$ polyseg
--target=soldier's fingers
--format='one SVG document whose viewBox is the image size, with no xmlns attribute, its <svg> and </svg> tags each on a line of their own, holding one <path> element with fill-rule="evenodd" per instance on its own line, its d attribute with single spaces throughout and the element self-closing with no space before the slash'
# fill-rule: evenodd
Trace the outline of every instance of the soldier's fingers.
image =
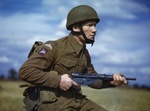
<svg viewBox="0 0 150 111">
<path fill-rule="evenodd" d="M 60 86 L 60 89 L 64 91 L 68 90 L 67 89 L 66 87 L 62 86 Z"/>
<path fill-rule="evenodd" d="M 123 77 L 123 83 L 126 84 L 127 84 L 127 81 L 125 77 Z"/>
<path fill-rule="evenodd" d="M 124 74 L 123 73 L 119 73 L 120 76 L 124 77 Z"/>
<path fill-rule="evenodd" d="M 118 74 L 113 74 L 113 80 L 115 81 L 119 81 L 119 77 Z"/>
<path fill-rule="evenodd" d="M 119 85 L 123 82 L 123 78 L 119 75 L 121 74 L 114 74 L 113 76 L 113 80 L 116 85 Z"/>
<path fill-rule="evenodd" d="M 124 79 L 120 74 L 118 75 L 119 81 L 123 82 L 124 80 Z"/>
<path fill-rule="evenodd" d="M 78 87 L 80 86 L 74 81 L 72 81 L 72 85 Z"/>
<path fill-rule="evenodd" d="M 120 73 L 120 75 L 122 78 L 122 82 L 125 84 L 127 84 L 127 81 L 123 73 Z"/>
</svg>

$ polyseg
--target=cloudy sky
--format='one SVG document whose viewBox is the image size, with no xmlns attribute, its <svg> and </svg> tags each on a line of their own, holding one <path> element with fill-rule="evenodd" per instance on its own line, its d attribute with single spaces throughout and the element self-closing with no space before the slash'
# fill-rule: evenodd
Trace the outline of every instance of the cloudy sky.
<svg viewBox="0 0 150 111">
<path fill-rule="evenodd" d="M 137 81 L 132 83 L 146 84 L 150 85 L 150 30 L 150 4 L 149 0 L 85 0 L 28 0 L 0 0 L 0 64 L 0 74 L 7 74 L 8 69 L 12 68 L 19 69 L 19 68 L 27 58 L 28 53 L 31 47 L 35 41 L 43 41 L 54 40 L 65 36 L 69 34 L 65 27 L 67 12 L 68 14 L 69 10 L 75 6 L 84 4 L 92 6 L 97 11 L 99 16 L 101 20 L 97 26 L 97 30 L 96 41 L 92 48 L 89 44 L 87 47 L 91 55 L 93 63 L 97 72 L 102 73 L 110 73 L 108 74 L 123 72 L 127 76 L 132 77 L 136 77 Z"/>
</svg>

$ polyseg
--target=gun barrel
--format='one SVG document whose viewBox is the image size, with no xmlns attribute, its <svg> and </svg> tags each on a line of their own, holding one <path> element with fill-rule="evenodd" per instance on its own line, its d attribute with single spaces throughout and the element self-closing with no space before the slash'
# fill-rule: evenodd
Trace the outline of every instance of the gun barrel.
<svg viewBox="0 0 150 111">
<path fill-rule="evenodd" d="M 132 78 L 126 77 L 125 76 L 126 80 L 136 80 L 136 78 Z"/>
<path fill-rule="evenodd" d="M 75 78 L 82 78 L 95 79 L 109 80 L 113 80 L 113 76 L 112 75 L 102 74 L 93 74 L 79 73 L 72 73 L 72 77 Z M 136 78 L 132 78 L 126 77 L 125 76 L 126 80 L 136 80 Z"/>
</svg>

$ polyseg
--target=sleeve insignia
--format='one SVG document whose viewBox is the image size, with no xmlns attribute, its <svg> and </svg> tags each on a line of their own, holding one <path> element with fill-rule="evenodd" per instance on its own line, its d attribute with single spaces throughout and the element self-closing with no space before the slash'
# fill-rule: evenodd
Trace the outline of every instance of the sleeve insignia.
<svg viewBox="0 0 150 111">
<path fill-rule="evenodd" d="M 42 48 L 38 53 L 39 55 L 43 56 L 49 51 L 45 48 Z"/>
</svg>

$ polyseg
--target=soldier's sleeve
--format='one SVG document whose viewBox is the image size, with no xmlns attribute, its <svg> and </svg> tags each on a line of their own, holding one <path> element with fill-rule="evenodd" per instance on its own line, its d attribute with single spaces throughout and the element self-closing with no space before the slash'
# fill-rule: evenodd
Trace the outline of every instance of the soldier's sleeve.
<svg viewBox="0 0 150 111">
<path fill-rule="evenodd" d="M 110 82 L 111 81 L 96 80 L 98 81 L 96 81 L 93 83 L 89 85 L 89 87 L 97 89 L 106 88 L 113 87 L 115 87 L 111 85 Z M 86 51 L 87 53 L 86 54 L 88 62 L 87 73 L 93 74 L 97 74 L 96 70 L 95 70 L 93 65 L 91 61 L 91 58 L 89 54 L 88 50 Z"/>
<path fill-rule="evenodd" d="M 57 74 L 59 73 L 55 71 L 51 71 L 52 68 L 57 56 L 57 43 L 55 42 L 48 42 L 38 47 L 32 56 L 29 57 L 27 61 L 23 64 L 21 68 L 20 68 L 18 73 L 20 78 L 29 83 L 36 85 L 49 87 L 56 88 L 58 87 L 60 80 L 61 77 Z"/>
</svg>

